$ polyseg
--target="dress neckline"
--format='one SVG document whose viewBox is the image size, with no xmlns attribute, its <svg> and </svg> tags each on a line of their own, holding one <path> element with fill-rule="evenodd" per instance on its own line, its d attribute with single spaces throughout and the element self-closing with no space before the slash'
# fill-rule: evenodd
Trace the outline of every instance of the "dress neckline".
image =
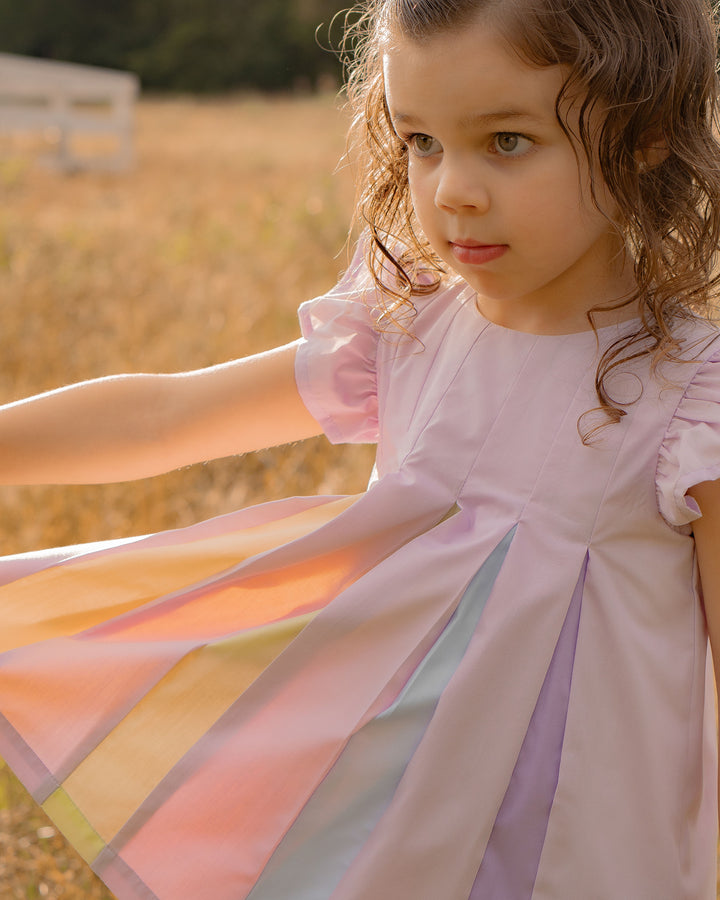
<svg viewBox="0 0 720 900">
<path fill-rule="evenodd" d="M 616 332 L 618 336 L 622 336 L 641 327 L 642 323 L 640 316 L 635 316 L 595 328 L 590 327 L 577 331 L 553 333 L 540 333 L 516 329 L 496 323 L 486 317 L 479 308 L 476 301 L 477 293 L 471 286 L 459 284 L 460 292 L 457 300 L 464 305 L 468 306 L 475 317 L 486 326 L 509 335 L 526 336 L 533 339 L 542 340 L 579 339 L 583 336 L 590 336 L 594 338 Z"/>
</svg>

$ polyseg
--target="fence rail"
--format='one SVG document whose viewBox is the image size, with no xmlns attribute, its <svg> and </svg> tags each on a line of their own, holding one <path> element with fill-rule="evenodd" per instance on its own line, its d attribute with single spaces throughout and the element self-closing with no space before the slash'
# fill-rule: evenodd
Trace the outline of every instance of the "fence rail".
<svg viewBox="0 0 720 900">
<path fill-rule="evenodd" d="M 123 169 L 131 165 L 133 157 L 132 139 L 134 106 L 139 92 L 139 79 L 129 73 L 89 66 L 58 62 L 0 53 L 0 134 L 36 133 L 52 140 L 55 148 L 52 162 L 66 171 L 90 168 Z M 79 151 L 76 137 L 98 135 L 111 137 L 111 152 L 90 154 Z"/>
</svg>

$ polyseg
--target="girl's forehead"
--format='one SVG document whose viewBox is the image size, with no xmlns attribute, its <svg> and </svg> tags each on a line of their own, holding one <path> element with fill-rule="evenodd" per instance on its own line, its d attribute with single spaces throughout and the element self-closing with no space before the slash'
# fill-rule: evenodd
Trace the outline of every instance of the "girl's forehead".
<svg viewBox="0 0 720 900">
<path fill-rule="evenodd" d="M 383 46 L 383 59 L 386 96 L 391 114 L 397 119 L 417 118 L 430 109 L 462 119 L 484 118 L 504 111 L 529 118 L 556 121 L 556 100 L 566 77 L 564 69 L 559 66 L 535 67 L 525 61 L 496 29 L 481 22 L 459 28 L 441 32 L 421 41 L 390 31 Z"/>
</svg>

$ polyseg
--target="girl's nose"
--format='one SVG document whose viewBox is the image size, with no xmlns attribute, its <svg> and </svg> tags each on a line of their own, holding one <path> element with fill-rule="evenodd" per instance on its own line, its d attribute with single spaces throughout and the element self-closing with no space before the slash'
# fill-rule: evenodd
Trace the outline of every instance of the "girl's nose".
<svg viewBox="0 0 720 900">
<path fill-rule="evenodd" d="M 435 195 L 435 203 L 438 208 L 444 211 L 456 212 L 462 209 L 473 210 L 483 213 L 489 209 L 490 201 L 488 186 L 478 172 L 461 160 L 451 161 L 443 160 Z"/>
</svg>

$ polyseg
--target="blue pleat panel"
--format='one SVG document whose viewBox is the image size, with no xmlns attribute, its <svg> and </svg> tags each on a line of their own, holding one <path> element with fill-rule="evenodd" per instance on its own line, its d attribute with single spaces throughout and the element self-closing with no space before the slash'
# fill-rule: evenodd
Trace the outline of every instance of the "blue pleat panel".
<svg viewBox="0 0 720 900">
<path fill-rule="evenodd" d="M 450 621 L 391 706 L 369 722 L 353 735 L 332 769 L 318 787 L 276 850 L 247 900 L 318 900 L 330 897 L 346 871 L 388 807 L 406 768 L 424 734 L 441 694 L 457 669 L 466 651 L 513 538 L 514 527 L 494 550 L 470 583 Z"/>
</svg>

